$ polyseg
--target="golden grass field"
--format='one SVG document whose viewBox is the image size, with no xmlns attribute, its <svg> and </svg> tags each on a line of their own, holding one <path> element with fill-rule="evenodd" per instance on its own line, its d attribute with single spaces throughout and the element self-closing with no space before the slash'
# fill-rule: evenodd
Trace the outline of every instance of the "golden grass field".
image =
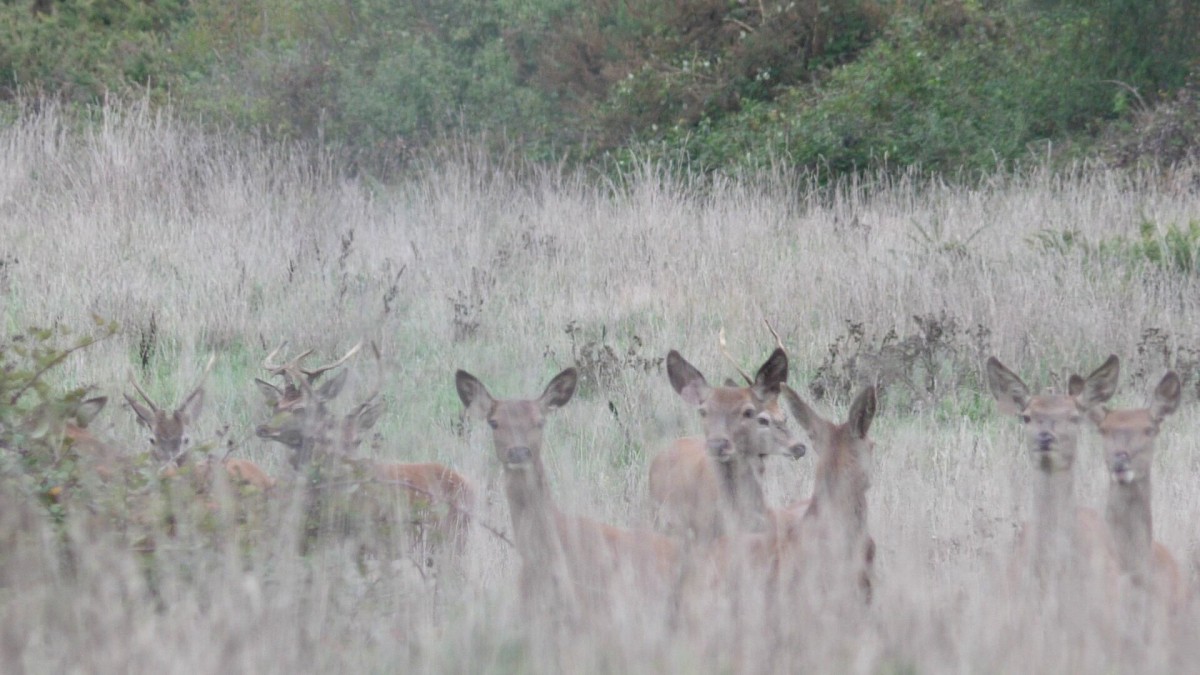
<svg viewBox="0 0 1200 675">
<path fill-rule="evenodd" d="M 1031 472 L 1019 422 L 998 412 L 984 380 L 984 360 L 995 354 L 1035 389 L 1064 389 L 1068 373 L 1091 371 L 1113 352 L 1123 359 L 1116 407 L 1141 407 L 1168 367 L 1183 375 L 1184 401 L 1158 438 L 1154 472 L 1155 530 L 1194 587 L 1200 570 L 1200 273 L 1183 263 L 1158 261 L 1146 244 L 1200 221 L 1196 169 L 1131 175 L 1088 166 L 1061 173 L 1035 167 L 971 187 L 916 176 L 870 177 L 825 188 L 788 174 L 680 179 L 653 165 L 618 180 L 499 164 L 469 150 L 415 168 L 396 186 L 346 174 L 313 153 L 200 130 L 135 104 L 109 109 L 97 124 L 80 128 L 54 107 L 30 112 L 0 128 L 0 308 L 6 336 L 38 324 L 86 330 L 93 314 L 118 322 L 119 333 L 71 356 L 52 376 L 60 386 L 90 385 L 110 401 L 90 430 L 133 454 L 147 451 L 145 435 L 122 400 L 131 368 L 154 397 L 175 403 L 194 382 L 210 355 L 217 355 L 196 437 L 213 439 L 225 425 L 238 450 L 285 483 L 291 470 L 281 449 L 253 435 L 267 411 L 252 381 L 264 356 L 282 340 L 331 361 L 361 339 L 378 344 L 382 361 L 351 360 L 349 389 L 333 404 L 344 413 L 379 372 L 387 409 L 365 454 L 394 461 L 441 461 L 473 479 L 479 490 L 478 519 L 508 532 L 509 515 L 486 425 L 461 422 L 453 372 L 468 369 L 500 397 L 535 397 L 553 374 L 576 363 L 584 379 L 574 400 L 546 422 L 543 457 L 561 508 L 622 526 L 649 526 L 645 470 L 653 453 L 680 435 L 700 433 L 700 420 L 670 387 L 660 359 L 676 348 L 713 380 L 736 375 L 717 350 L 720 330 L 743 368 L 757 367 L 775 345 L 763 319 L 777 328 L 790 355 L 792 386 L 824 415 L 840 420 L 860 385 L 882 384 L 869 503 L 869 528 L 878 546 L 875 602 L 860 614 L 796 607 L 778 631 L 749 609 L 707 614 L 693 630 L 673 630 L 635 594 L 612 594 L 613 625 L 567 627 L 521 613 L 516 585 L 519 553 L 484 528 L 474 528 L 463 560 L 427 569 L 383 554 L 361 563 L 356 541 L 334 541 L 298 556 L 295 532 L 284 526 L 249 527 L 252 544 L 183 533 L 147 557 L 98 532 L 75 531 L 76 563 L 66 570 L 44 525 L 0 513 L 0 540 L 10 544 L 0 576 L 0 670 L 7 672 L 865 672 L 1190 672 L 1200 660 L 1200 603 L 1192 601 L 1131 661 L 1088 603 L 1013 600 L 1002 583 L 1017 524 L 1029 516 Z M 1085 427 L 1074 475 L 1079 503 L 1102 510 L 1108 481 L 1095 431 Z M 811 493 L 812 458 L 768 463 L 767 501 L 781 505 Z"/>
</svg>

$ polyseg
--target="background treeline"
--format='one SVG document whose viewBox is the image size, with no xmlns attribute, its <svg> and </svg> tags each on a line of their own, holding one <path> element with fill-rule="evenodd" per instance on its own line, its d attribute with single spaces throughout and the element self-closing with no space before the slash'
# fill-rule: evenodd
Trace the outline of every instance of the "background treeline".
<svg viewBox="0 0 1200 675">
<path fill-rule="evenodd" d="M 9 102 L 49 96 L 89 106 L 109 96 L 142 92 L 210 122 L 284 138 L 314 140 L 374 172 L 402 164 L 449 139 L 482 138 L 497 152 L 517 152 L 524 159 L 626 164 L 643 159 L 669 160 L 699 170 L 792 166 L 836 173 L 886 164 L 976 175 L 1035 154 L 1070 160 L 1099 153 L 1114 163 L 1196 156 L 1200 129 L 1200 4 L 1192 0 L 356 0 L 0 0 L 0 99 Z"/>
</svg>

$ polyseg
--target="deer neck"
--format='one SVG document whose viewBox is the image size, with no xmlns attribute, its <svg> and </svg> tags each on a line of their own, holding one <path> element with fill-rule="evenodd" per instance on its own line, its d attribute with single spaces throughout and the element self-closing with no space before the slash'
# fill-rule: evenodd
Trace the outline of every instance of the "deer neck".
<svg viewBox="0 0 1200 675">
<path fill-rule="evenodd" d="M 1105 518 L 1116 547 L 1117 556 L 1123 572 L 1133 575 L 1137 579 L 1144 579 L 1149 570 L 1153 549 L 1153 526 L 1151 508 L 1151 485 L 1147 476 L 1130 483 L 1111 482 L 1109 489 Z"/>
<path fill-rule="evenodd" d="M 1038 566 L 1043 572 L 1060 568 L 1069 561 L 1071 553 L 1079 542 L 1073 473 L 1070 469 L 1040 470 L 1036 472 L 1033 499 L 1033 517 L 1034 551 L 1040 562 Z"/>
<path fill-rule="evenodd" d="M 558 515 L 558 508 L 550 494 L 541 459 L 535 456 L 526 468 L 504 468 L 505 490 L 509 505 L 516 544 L 522 555 L 528 561 L 540 560 L 549 555 L 554 555 L 558 547 L 555 521 Z"/>
<path fill-rule="evenodd" d="M 866 476 L 831 463 L 818 467 L 813 494 L 805 518 L 828 525 L 826 536 L 837 536 L 851 546 L 865 535 L 867 514 L 866 491 Z"/>
<path fill-rule="evenodd" d="M 759 477 L 753 462 L 738 458 L 727 462 L 714 462 L 726 515 L 730 522 L 723 527 L 740 532 L 763 532 L 768 528 L 769 516 Z"/>
</svg>

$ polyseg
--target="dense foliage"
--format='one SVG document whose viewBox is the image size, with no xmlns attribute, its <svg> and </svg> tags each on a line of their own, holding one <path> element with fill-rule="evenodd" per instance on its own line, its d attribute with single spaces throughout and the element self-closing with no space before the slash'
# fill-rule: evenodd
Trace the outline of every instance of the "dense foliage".
<svg viewBox="0 0 1200 675">
<path fill-rule="evenodd" d="M 92 104 L 113 92 L 145 90 L 192 113 L 281 137 L 318 140 L 376 168 L 402 164 L 421 150 L 465 133 L 532 159 L 613 160 L 659 157 L 705 170 L 785 164 L 838 173 L 884 164 L 947 171 L 987 171 L 1053 148 L 1071 157 L 1097 147 L 1096 138 L 1177 95 L 1200 59 L 1200 6 L 1186 0 L 914 0 L 892 4 L 871 0 L 597 0 L 423 0 L 400 3 L 383 0 L 216 1 L 4 0 L 0 3 L 0 98 L 44 94 Z"/>
</svg>

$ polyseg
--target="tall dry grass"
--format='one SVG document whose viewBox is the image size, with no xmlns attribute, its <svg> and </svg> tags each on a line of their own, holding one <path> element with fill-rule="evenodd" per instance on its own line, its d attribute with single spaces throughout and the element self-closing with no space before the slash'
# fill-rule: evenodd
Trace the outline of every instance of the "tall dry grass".
<svg viewBox="0 0 1200 675">
<path fill-rule="evenodd" d="M 444 461 L 476 480 L 487 492 L 480 518 L 505 528 L 509 518 L 485 428 L 460 434 L 452 374 L 460 366 L 482 376 L 499 396 L 533 396 L 557 369 L 581 361 L 586 388 L 548 424 L 545 459 L 563 509 L 620 524 L 647 524 L 644 471 L 649 455 L 671 438 L 700 428 L 653 361 L 675 347 L 708 373 L 723 370 L 715 339 L 721 328 L 744 368 L 760 362 L 773 343 L 761 320 L 778 328 L 792 356 L 794 386 L 824 377 L 823 414 L 842 418 L 850 390 L 871 379 L 885 381 L 870 502 L 871 530 L 879 545 L 876 603 L 854 621 L 797 606 L 781 643 L 757 617 L 714 613 L 701 631 L 677 632 L 637 612 L 638 598 L 614 595 L 618 627 L 566 632 L 521 616 L 515 586 L 518 554 L 486 531 L 476 530 L 465 562 L 426 574 L 401 559 L 355 563 L 354 543 L 330 543 L 300 558 L 288 528 L 264 528 L 248 551 L 234 542 L 163 545 L 150 562 L 96 534 L 66 568 L 50 533 L 26 504 L 2 504 L 0 530 L 19 552 L 0 576 L 0 654 L 7 670 L 220 672 L 543 671 L 815 670 L 836 672 L 1089 671 L 1125 667 L 1086 607 L 1014 602 L 999 581 L 1018 521 L 1028 517 L 1028 466 L 1016 422 L 996 415 L 981 380 L 984 357 L 995 353 L 1039 387 L 1063 387 L 1068 372 L 1091 370 L 1111 351 L 1127 364 L 1116 403 L 1140 405 L 1167 366 L 1185 370 L 1185 405 L 1160 438 L 1155 479 L 1156 531 L 1194 582 L 1200 562 L 1200 464 L 1196 358 L 1200 351 L 1200 276 L 1153 264 L 1127 244 L 1145 220 L 1164 228 L 1200 220 L 1200 192 L 1143 176 L 1085 168 L 1066 176 L 1036 167 L 971 188 L 910 176 L 870 178 L 823 188 L 792 177 L 678 179 L 651 165 L 617 183 L 554 171 L 499 167 L 470 152 L 418 169 L 399 187 L 348 176 L 318 154 L 199 130 L 136 104 L 110 108 L 96 125 L 79 126 L 56 108 L 31 111 L 0 132 L 0 306 L 7 333 L 32 324 L 86 325 L 92 312 L 120 322 L 121 334 L 71 358 L 58 375 L 116 397 L 134 367 L 154 397 L 172 402 L 189 387 L 210 352 L 219 354 L 199 435 L 228 424 L 241 452 L 283 477 L 288 470 L 278 449 L 255 440 L 251 431 L 265 411 L 251 382 L 265 353 L 282 339 L 332 357 L 362 337 L 380 344 L 387 411 L 374 452 L 389 459 Z M 1159 634 L 1138 668 L 1177 672 L 1200 657 L 1195 640 Z M 776 505 L 808 494 L 811 466 L 806 460 L 770 466 L 767 497 Z M 1076 474 L 1079 500 L 1100 507 L 1106 477 L 1090 430 Z M 112 403 L 93 427 L 100 435 L 139 451 L 143 442 L 131 413 Z M 1195 635 L 1200 623 L 1192 607 L 1176 621 L 1181 636 Z"/>
</svg>

